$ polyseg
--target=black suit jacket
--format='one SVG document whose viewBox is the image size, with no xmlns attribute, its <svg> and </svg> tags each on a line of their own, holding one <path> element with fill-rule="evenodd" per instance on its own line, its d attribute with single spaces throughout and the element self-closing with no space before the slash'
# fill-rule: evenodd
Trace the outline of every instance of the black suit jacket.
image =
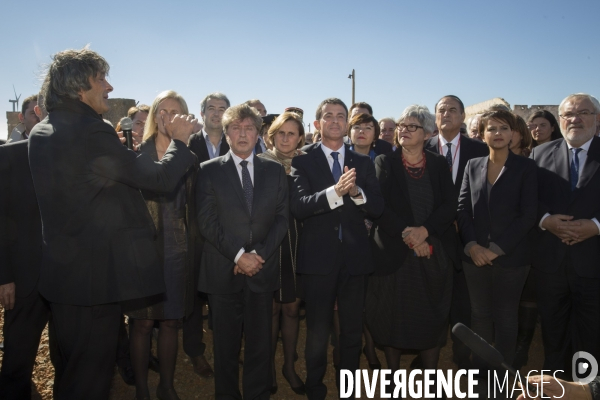
<svg viewBox="0 0 600 400">
<path fill-rule="evenodd" d="M 197 215 L 200 232 L 205 239 L 202 257 L 198 290 L 211 294 L 225 294 L 241 292 L 246 284 L 250 290 L 257 293 L 271 292 L 279 289 L 279 246 L 287 232 L 289 211 L 288 189 L 285 171 L 279 163 L 254 156 L 254 192 L 252 213 L 248 210 L 241 182 L 230 152 L 226 155 L 201 163 L 197 186 Z M 253 250 L 265 260 L 263 267 L 257 274 L 251 277 L 242 274 L 234 275 L 235 258 L 242 246 L 248 254 Z"/>
<path fill-rule="evenodd" d="M 103 121 L 101 116 L 83 102 L 65 99 L 63 103 L 52 110 L 47 118 L 35 126 L 29 140 L 29 161 L 41 215 L 43 230 L 43 256 L 39 287 L 40 293 L 51 302 L 84 306 L 89 306 L 145 297 L 165 292 L 163 270 L 155 248 L 156 230 L 139 189 L 169 193 L 197 158 L 182 141 L 174 140 L 160 162 L 154 162 L 148 155 L 134 152 L 122 145 L 114 129 Z"/>
<path fill-rule="evenodd" d="M 385 202 L 385 208 L 381 217 L 374 221 L 373 230 L 373 252 L 376 263 L 375 275 L 387 275 L 393 273 L 400 267 L 407 256 L 414 252 L 403 242 L 402 231 L 409 226 L 415 226 L 414 218 L 408 193 L 408 188 L 400 151 L 396 151 L 391 154 L 376 157 L 376 166 L 377 176 Z M 455 195 L 449 168 L 445 158 L 429 151 L 425 151 L 427 169 L 431 183 L 434 201 L 433 211 L 423 225 L 431 236 L 438 238 L 443 244 L 447 254 L 456 264 L 457 258 L 456 252 L 457 240 L 456 231 L 453 224 L 456 216 L 457 199 Z"/>
<path fill-rule="evenodd" d="M 546 272 L 555 272 L 567 256 L 579 277 L 600 278 L 600 236 L 594 236 L 586 240 L 571 246 L 562 243 L 560 239 L 548 231 L 541 230 L 538 225 L 541 217 L 547 213 L 552 214 L 561 214 L 574 216 L 574 220 L 596 218 L 600 220 L 600 137 L 594 137 L 588 151 L 586 162 L 575 190 L 571 192 L 570 183 L 568 148 L 565 139 L 559 139 L 539 146 L 533 149 L 530 156 L 536 163 L 538 167 L 538 211 L 536 225 L 537 243 L 532 264 L 533 267 Z"/>
<path fill-rule="evenodd" d="M 393 151 L 393 145 L 381 139 L 377 139 L 375 143 L 375 145 L 374 149 L 375 153 L 379 155 L 392 153 Z"/>
<path fill-rule="evenodd" d="M 293 158 L 291 172 L 294 182 L 291 192 L 290 207 L 293 215 L 304 224 L 298 250 L 297 273 L 325 275 L 331 271 L 337 254 L 335 250 L 339 244 L 339 226 L 342 226 L 342 241 L 346 267 L 351 275 L 367 274 L 373 272 L 373 262 L 369 247 L 367 231 L 364 221 L 365 218 L 377 218 L 383 211 L 384 203 L 376 178 L 374 166 L 370 158 L 350 150 L 347 144 L 345 150 L 344 167 L 356 168 L 356 184 L 364 191 L 367 201 L 358 207 L 347 194 L 341 207 L 331 210 L 326 195 L 326 190 L 336 184 L 320 142 L 304 148 L 307 154 Z"/>
<path fill-rule="evenodd" d="M 461 134 L 459 151 L 460 153 L 457 175 L 454 185 L 457 197 L 459 195 L 466 165 L 469 160 L 473 158 L 489 156 L 489 149 L 487 145 L 480 141 L 469 138 Z M 439 134 L 429 139 L 425 145 L 425 149 L 435 153 L 440 154 Z"/>
<path fill-rule="evenodd" d="M 494 259 L 493 264 L 503 267 L 521 267 L 531 264 L 531 251 L 527 238 L 528 234 L 535 225 L 537 210 L 538 193 L 537 188 L 537 168 L 534 161 L 510 152 L 503 171 L 494 184 L 489 197 L 487 191 L 487 169 L 489 157 L 471 159 L 467 164 L 460 194 L 457 219 L 462 241 L 466 244 L 473 241 L 482 246 L 487 248 L 492 241 L 506 254 Z M 467 262 L 474 263 L 463 251 L 462 256 Z"/>
<path fill-rule="evenodd" d="M 0 147 L 0 285 L 14 282 L 16 287 L 16 297 L 27 297 L 37 285 L 42 255 L 42 228 L 38 205 L 28 162 L 28 141 L 20 141 Z"/>
<path fill-rule="evenodd" d="M 210 158 L 206 144 L 206 141 L 203 136 L 202 131 L 201 131 L 190 136 L 189 145 L 190 150 L 197 156 L 200 164 L 211 159 Z M 224 136 L 221 143 L 220 150 L 218 156 L 226 155 L 230 148 L 225 137 Z"/>
</svg>

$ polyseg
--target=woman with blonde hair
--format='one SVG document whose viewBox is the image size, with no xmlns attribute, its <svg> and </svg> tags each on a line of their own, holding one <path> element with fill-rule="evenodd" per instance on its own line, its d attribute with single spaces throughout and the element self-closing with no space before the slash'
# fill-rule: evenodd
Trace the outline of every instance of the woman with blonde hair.
<svg viewBox="0 0 600 400">
<path fill-rule="evenodd" d="M 178 322 L 192 311 L 196 291 L 193 271 L 195 227 L 193 194 L 197 165 L 190 169 L 171 193 L 161 193 L 141 191 L 157 231 L 157 249 L 163 262 L 166 292 L 153 298 L 145 298 L 128 305 L 126 315 L 135 319 L 130 332 L 131 357 L 136 383 L 136 399 L 150 399 L 147 383 L 149 348 L 155 320 L 159 322 L 159 330 L 157 350 L 160 368 L 160 379 L 156 394 L 159 399 L 179 399 L 173 386 L 178 344 Z M 155 161 L 161 160 L 172 140 L 165 122 L 174 118 L 185 118 L 189 120 L 187 104 L 181 96 L 173 91 L 164 91 L 158 95 L 150 108 L 144 131 L 140 152 L 150 157 Z"/>
<path fill-rule="evenodd" d="M 282 373 L 294 392 L 298 394 L 305 394 L 304 384 L 296 372 L 294 364 L 296 355 L 296 348 L 298 337 L 300 294 L 299 282 L 296 275 L 296 265 L 300 224 L 295 220 L 290 211 L 288 233 L 280 245 L 280 290 L 275 292 L 273 305 L 272 341 L 274 358 L 280 327 L 280 320 L 284 355 L 284 362 Z M 299 149 L 305 144 L 305 134 L 303 122 L 300 116 L 294 112 L 284 112 L 274 120 L 267 134 L 268 140 L 274 147 L 258 155 L 260 157 L 269 159 L 280 163 L 284 168 L 288 177 L 288 185 L 292 185 L 293 179 L 289 176 L 293 157 L 306 154 Z M 275 368 L 273 359 L 273 385 L 271 391 L 274 395 L 277 390 Z"/>
</svg>

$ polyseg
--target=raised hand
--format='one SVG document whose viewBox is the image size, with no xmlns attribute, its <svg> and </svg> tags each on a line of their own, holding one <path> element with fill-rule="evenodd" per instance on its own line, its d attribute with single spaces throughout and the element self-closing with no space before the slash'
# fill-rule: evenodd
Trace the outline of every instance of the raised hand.
<svg viewBox="0 0 600 400">
<path fill-rule="evenodd" d="M 356 174 L 355 169 L 350 169 L 346 166 L 344 168 L 344 172 L 340 177 L 339 181 L 334 187 L 337 195 L 341 197 L 345 195 L 355 186 Z"/>
</svg>

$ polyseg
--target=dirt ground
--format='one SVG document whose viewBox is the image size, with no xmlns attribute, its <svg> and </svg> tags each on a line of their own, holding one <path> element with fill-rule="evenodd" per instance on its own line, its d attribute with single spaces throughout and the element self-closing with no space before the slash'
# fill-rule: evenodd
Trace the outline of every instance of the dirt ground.
<svg viewBox="0 0 600 400">
<path fill-rule="evenodd" d="M 194 373 L 192 366 L 181 347 L 181 332 L 180 330 L 179 349 L 175 379 L 175 386 L 181 400 L 196 399 L 214 399 L 214 379 L 202 379 Z M 33 376 L 35 391 L 34 399 L 52 399 L 52 390 L 54 371 L 49 356 L 47 331 L 45 329 L 40 345 Z M 276 364 L 278 391 L 275 395 L 271 396 L 273 400 L 298 399 L 303 397 L 295 394 L 280 373 L 283 361 L 281 342 L 279 340 L 276 358 Z M 529 354 L 529 364 L 520 373 L 525 374 L 531 369 L 541 370 L 543 360 L 543 351 L 539 323 Z M 110 397 L 111 400 L 130 400 L 135 398 L 135 388 L 125 384 L 115 368 Z M 303 357 L 306 334 L 305 319 L 300 323 L 300 331 L 298 347 L 300 358 L 296 365 L 297 373 L 304 379 L 306 375 L 306 369 Z M 458 370 L 452 361 L 451 340 L 442 350 L 438 368 L 445 370 L 449 369 Z M 328 388 L 328 398 L 335 399 L 337 395 L 334 370 L 331 361 L 331 346 L 329 356 L 330 366 L 327 371 L 325 382 Z M 213 366 L 212 332 L 207 329 L 205 320 L 205 330 L 209 331 L 204 335 L 207 346 L 205 357 Z M 149 375 L 149 386 L 153 397 L 158 381 L 158 374 L 150 370 Z M 401 362 L 401 368 L 409 369 L 409 364 L 416 355 L 406 355 Z M 377 350 L 379 359 L 385 367 L 385 359 L 382 351 Z M 366 359 L 362 355 L 361 360 L 361 368 L 369 368 Z M 0 327 L 3 326 L 3 312 L 0 312 Z M 240 377 L 242 372 L 243 367 L 240 367 Z M 0 362 L 3 355 L 0 351 Z M 367 398 L 362 390 L 363 398 Z"/>
</svg>

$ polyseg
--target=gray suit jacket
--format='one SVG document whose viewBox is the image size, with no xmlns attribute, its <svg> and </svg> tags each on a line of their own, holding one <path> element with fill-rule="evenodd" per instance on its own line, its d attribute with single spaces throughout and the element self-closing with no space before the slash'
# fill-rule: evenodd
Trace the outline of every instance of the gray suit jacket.
<svg viewBox="0 0 600 400">
<path fill-rule="evenodd" d="M 211 294 L 225 294 L 241 292 L 247 284 L 251 291 L 261 293 L 278 290 L 279 286 L 279 245 L 287 233 L 289 212 L 288 189 L 285 171 L 279 163 L 254 156 L 254 196 L 252 213 L 248 210 L 241 183 L 236 167 L 230 153 L 201 164 L 196 187 L 197 215 L 200 232 L 205 239 L 201 264 L 198 290 Z M 243 246 L 246 252 L 256 251 L 265 261 L 262 271 L 251 277 L 241 274 L 233 275 L 234 259 Z"/>
</svg>

